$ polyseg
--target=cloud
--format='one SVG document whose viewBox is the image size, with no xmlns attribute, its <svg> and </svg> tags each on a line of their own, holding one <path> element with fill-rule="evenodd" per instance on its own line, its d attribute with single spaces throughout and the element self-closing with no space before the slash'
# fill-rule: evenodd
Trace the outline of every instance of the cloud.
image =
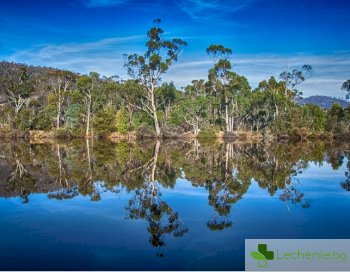
<svg viewBox="0 0 350 272">
<path fill-rule="evenodd" d="M 262 54 L 239 54 L 230 59 L 234 65 L 233 70 L 238 73 L 247 77 L 249 82 L 254 89 L 261 80 L 267 79 L 271 76 L 278 78 L 280 73 L 287 69 L 292 69 L 300 67 L 304 64 L 310 64 L 313 68 L 313 76 L 298 87 L 303 92 L 305 97 L 318 94 L 326 95 L 344 98 L 345 94 L 341 89 L 341 85 L 349 77 L 348 72 L 350 68 L 350 52 L 344 52 L 340 54 L 336 53 L 325 55 L 316 55 L 298 54 L 294 55 Z M 195 59 L 181 60 L 176 64 L 171 69 L 163 78 L 165 80 L 173 80 L 177 86 L 185 86 L 190 83 L 192 79 L 207 79 L 207 71 L 212 66 L 212 62 L 207 58 Z"/>
<path fill-rule="evenodd" d="M 223 14 L 227 14 L 241 10 L 249 6 L 258 0 L 234 0 L 230 1 L 220 0 L 176 0 L 175 2 L 180 9 L 188 15 L 194 20 L 199 21 L 204 21 L 212 19 L 218 17 L 222 16 Z"/>
<path fill-rule="evenodd" d="M 70 70 L 82 73 L 88 73 L 92 71 L 98 72 L 104 75 L 113 75 L 119 73 L 123 75 L 123 64 L 122 55 L 125 53 L 131 53 L 129 48 L 134 48 L 131 50 L 137 50 L 138 45 L 143 46 L 145 35 L 133 35 L 135 36 L 117 37 L 113 37 L 90 42 L 80 43 L 53 44 L 42 46 L 38 46 L 25 50 L 19 51 L 7 58 L 9 61 L 20 62 L 37 65 L 53 67 Z"/>
<path fill-rule="evenodd" d="M 84 73 L 95 71 L 107 76 L 118 75 L 123 78 L 128 78 L 123 65 L 123 60 L 122 56 L 124 53 L 143 52 L 145 39 L 144 34 L 124 37 L 113 37 L 100 40 L 82 43 L 50 44 L 52 45 L 39 46 L 18 52 L 8 57 L 7 61 L 22 62 L 35 65 L 49 66 Z M 314 71 L 312 77 L 302 84 L 299 89 L 307 96 L 319 94 L 344 98 L 345 94 L 341 89 L 342 83 L 349 78 L 350 60 L 350 51 L 331 53 L 327 55 L 295 54 L 284 55 L 280 54 L 235 54 L 231 60 L 234 65 L 233 70 L 238 73 L 247 77 L 251 85 L 254 89 L 259 82 L 272 76 L 278 77 L 283 70 L 300 67 L 304 64 L 310 64 Z M 190 53 L 184 52 L 177 63 L 175 63 L 163 77 L 163 81 L 173 81 L 178 88 L 188 85 L 194 79 L 207 79 L 207 71 L 213 64 L 206 54 Z"/>
<path fill-rule="evenodd" d="M 105 7 L 118 5 L 123 4 L 129 1 L 127 0 L 83 0 L 83 4 L 84 3 L 86 7 L 90 8 L 101 7 Z"/>
</svg>

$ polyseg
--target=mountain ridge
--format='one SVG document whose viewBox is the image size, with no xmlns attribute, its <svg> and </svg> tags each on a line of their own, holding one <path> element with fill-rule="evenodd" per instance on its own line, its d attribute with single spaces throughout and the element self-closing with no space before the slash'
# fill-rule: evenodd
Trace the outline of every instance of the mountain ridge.
<svg viewBox="0 0 350 272">
<path fill-rule="evenodd" d="M 339 103 L 342 108 L 347 108 L 350 104 L 350 103 L 342 99 L 334 97 L 322 95 L 314 95 L 306 98 L 302 98 L 297 102 L 302 105 L 311 104 L 316 105 L 322 108 L 326 109 L 330 109 L 334 103 Z"/>
</svg>

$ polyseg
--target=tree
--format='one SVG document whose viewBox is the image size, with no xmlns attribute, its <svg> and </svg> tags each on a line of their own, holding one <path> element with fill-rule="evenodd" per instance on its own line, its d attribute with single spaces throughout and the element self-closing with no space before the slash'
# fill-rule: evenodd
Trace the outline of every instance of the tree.
<svg viewBox="0 0 350 272">
<path fill-rule="evenodd" d="M 348 81 L 345 81 L 342 85 L 341 89 L 347 92 L 346 97 L 346 99 L 350 99 L 350 80 L 346 80 Z"/>
<path fill-rule="evenodd" d="M 268 110 L 273 110 L 273 119 L 274 121 L 279 117 L 281 105 L 282 107 L 286 102 L 286 96 L 283 94 L 284 90 L 284 86 L 283 82 L 281 82 L 277 81 L 272 75 L 268 81 L 264 80 L 259 83 L 258 90 L 265 93 L 268 97 L 268 102 L 272 103 L 272 107 Z"/>
<path fill-rule="evenodd" d="M 56 124 L 56 128 L 59 129 L 60 127 L 60 123 L 62 112 L 62 104 L 64 103 L 65 95 L 69 87 L 74 80 L 75 76 L 72 72 L 59 70 L 53 70 L 55 71 L 50 71 L 48 75 L 48 83 L 49 85 L 53 90 L 57 97 L 57 111 Z"/>
<path fill-rule="evenodd" d="M 86 137 L 90 137 L 90 128 L 91 116 L 93 112 L 93 102 L 97 92 L 98 92 L 100 85 L 100 76 L 99 74 L 95 72 L 91 72 L 88 76 L 84 75 L 84 76 L 79 77 L 77 84 L 78 85 L 78 89 L 80 90 L 84 97 L 84 101 L 86 108 L 86 134 L 85 132 Z"/>
<path fill-rule="evenodd" d="M 116 119 L 115 108 L 111 105 L 107 105 L 107 106 L 103 108 L 98 111 L 97 112 L 94 117 L 94 130 L 97 136 L 102 137 L 107 136 L 109 132 L 110 133 L 116 130 Z"/>
<path fill-rule="evenodd" d="M 129 76 L 139 81 L 145 89 L 146 93 L 146 101 L 143 102 L 142 109 L 145 111 L 152 117 L 157 136 L 160 136 L 161 132 L 157 114 L 157 107 L 155 97 L 155 93 L 156 87 L 161 80 L 161 75 L 167 72 L 169 68 L 177 59 L 183 47 L 187 45 L 187 43 L 179 38 L 175 38 L 171 40 L 166 40 L 161 36 L 164 32 L 163 29 L 159 28 L 160 19 L 154 20 L 155 26 L 150 29 L 147 34 L 148 40 L 146 44 L 147 50 L 144 55 L 133 54 L 131 55 L 125 55 L 126 59 L 125 64 Z"/>
<path fill-rule="evenodd" d="M 23 107 L 29 100 L 30 96 L 34 91 L 33 83 L 27 72 L 27 68 L 23 66 L 18 67 L 13 67 L 7 71 L 7 75 L 0 78 L 0 89 L 5 95 L 7 99 L 14 108 L 15 116 L 17 116 L 19 112 Z"/>
<path fill-rule="evenodd" d="M 206 91 L 205 80 L 201 79 L 202 80 L 192 80 L 191 85 L 189 85 L 184 88 L 186 98 L 187 97 L 195 97 L 206 94 Z"/>
<path fill-rule="evenodd" d="M 304 119 L 306 119 L 307 120 L 305 125 L 307 125 L 304 127 L 307 127 L 313 131 L 321 131 L 324 129 L 325 121 L 326 118 L 325 113 L 323 109 L 316 105 L 310 104 L 308 104 L 303 107 L 304 111 Z"/>
<path fill-rule="evenodd" d="M 207 115 L 207 111 L 208 105 L 206 96 L 199 96 L 191 99 L 184 99 L 175 106 L 172 117 L 172 122 L 178 125 L 182 124 L 184 121 L 188 125 L 192 127 L 194 135 L 198 135 L 200 130 L 200 126 L 204 119 Z"/>
<path fill-rule="evenodd" d="M 209 70 L 209 81 L 212 82 L 212 86 L 215 93 L 221 94 L 222 98 L 222 103 L 224 107 L 225 116 L 224 114 L 225 125 L 226 131 L 232 131 L 232 128 L 230 127 L 229 114 L 229 105 L 230 101 L 227 87 L 228 79 L 232 66 L 229 60 L 229 56 L 232 54 L 232 50 L 230 48 L 226 48 L 221 45 L 210 45 L 206 50 L 207 54 L 214 60 L 214 67 Z"/>
<path fill-rule="evenodd" d="M 228 77 L 229 81 L 227 86 L 227 90 L 226 95 L 228 99 L 229 104 L 228 131 L 233 131 L 234 128 L 239 131 L 243 129 L 248 121 L 250 112 L 249 111 L 252 96 L 251 93 L 251 88 L 246 77 L 239 75 L 233 72 L 231 72 Z"/>
<path fill-rule="evenodd" d="M 337 103 L 334 103 L 331 108 L 331 109 L 328 110 L 327 114 L 325 127 L 327 131 L 336 132 L 337 132 L 337 128 L 340 129 L 340 123 L 342 120 L 344 116 L 344 111 L 342 107 Z"/>
<path fill-rule="evenodd" d="M 133 120 L 135 109 L 143 108 L 142 107 L 141 101 L 142 102 L 141 96 L 142 98 L 142 86 L 140 86 L 136 80 L 127 80 L 121 84 L 120 88 L 118 91 L 118 95 L 120 95 L 122 102 L 123 106 L 126 108 L 128 115 L 128 120 L 129 124 L 128 127 L 131 128 L 133 124 Z"/>
<path fill-rule="evenodd" d="M 174 105 L 176 102 L 178 96 L 178 92 L 173 82 L 169 82 L 171 83 L 163 83 L 156 91 L 156 98 L 158 105 L 159 108 L 164 112 L 165 116 L 165 120 L 168 120 L 170 117 L 171 110 Z"/>
<path fill-rule="evenodd" d="M 288 98 L 292 99 L 296 96 L 299 96 L 303 94 L 297 90 L 296 87 L 307 79 L 311 77 L 312 71 L 312 67 L 307 64 L 303 65 L 301 69 L 293 69 L 293 72 L 285 71 L 280 74 L 280 78 L 285 81 L 285 89 L 284 87 L 285 92 L 285 96 L 290 97 Z"/>
<path fill-rule="evenodd" d="M 121 133 L 121 134 L 125 134 L 129 131 L 130 127 L 129 116 L 128 112 L 125 107 L 123 107 L 117 112 L 116 117 L 116 125 L 117 131 Z"/>
</svg>

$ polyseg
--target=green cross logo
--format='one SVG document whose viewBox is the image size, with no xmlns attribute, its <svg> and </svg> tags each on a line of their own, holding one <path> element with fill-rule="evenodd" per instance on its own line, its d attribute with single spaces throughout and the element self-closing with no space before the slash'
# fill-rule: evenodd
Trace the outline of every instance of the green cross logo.
<svg viewBox="0 0 350 272">
<path fill-rule="evenodd" d="M 263 268 L 267 267 L 268 263 L 267 260 L 273 260 L 274 258 L 274 252 L 272 251 L 268 251 L 267 248 L 267 244 L 258 244 L 258 251 L 251 251 L 250 253 L 252 258 L 258 261 L 258 267 Z"/>
</svg>

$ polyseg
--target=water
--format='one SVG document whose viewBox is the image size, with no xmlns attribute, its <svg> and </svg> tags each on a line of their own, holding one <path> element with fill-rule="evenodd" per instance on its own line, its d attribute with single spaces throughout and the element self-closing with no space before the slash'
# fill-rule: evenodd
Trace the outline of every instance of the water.
<svg viewBox="0 0 350 272">
<path fill-rule="evenodd" d="M 204 143 L 158 142 L 118 143 L 74 141 L 67 143 L 34 144 L 13 142 L 0 142 L 0 270 L 204 270 L 244 270 L 244 238 L 350 238 L 350 181 L 348 177 L 350 144 L 346 143 L 251 143 L 247 144 L 229 143 Z"/>
</svg>

